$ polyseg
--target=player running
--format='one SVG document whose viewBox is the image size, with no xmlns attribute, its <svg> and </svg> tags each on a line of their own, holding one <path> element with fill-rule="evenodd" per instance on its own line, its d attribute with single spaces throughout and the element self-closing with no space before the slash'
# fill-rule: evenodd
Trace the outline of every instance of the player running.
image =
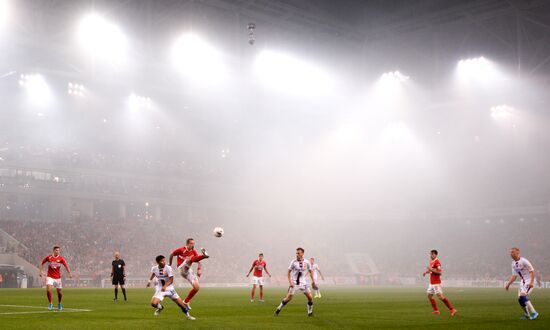
<svg viewBox="0 0 550 330">
<path fill-rule="evenodd" d="M 431 258 L 427 271 L 423 273 L 423 277 L 430 273 L 430 284 L 427 290 L 429 300 L 432 306 L 433 310 L 432 314 L 439 315 L 440 313 L 435 299 L 432 298 L 435 293 L 438 297 L 447 307 L 450 310 L 451 316 L 455 316 L 457 310 L 452 306 L 450 301 L 443 295 L 441 284 L 441 278 L 442 270 L 441 263 L 438 258 L 438 250 L 430 250 L 430 258 Z"/>
<path fill-rule="evenodd" d="M 201 248 L 202 255 L 199 255 L 197 251 L 194 249 L 195 243 L 194 238 L 188 238 L 186 241 L 186 245 L 173 251 L 169 257 L 169 265 L 172 265 L 173 256 L 177 257 L 177 268 L 179 269 L 181 276 L 187 280 L 192 286 L 192 287 L 184 301 L 185 306 L 190 310 L 189 304 L 191 300 L 200 289 L 199 278 L 202 274 L 202 265 L 200 261 L 206 258 L 209 258 L 209 256 L 204 248 Z M 193 262 L 197 262 L 197 274 L 195 275 L 191 267 Z"/>
<path fill-rule="evenodd" d="M 292 299 L 297 289 L 304 293 L 308 300 L 307 307 L 308 305 L 308 316 L 313 316 L 313 297 L 311 293 L 307 279 L 307 274 L 311 277 L 313 286 L 316 286 L 309 261 L 304 260 L 304 249 L 299 246 L 296 250 L 296 258 L 290 264 L 287 275 L 288 275 L 289 287 L 288 292 L 275 311 L 275 316 L 278 316 L 283 307 Z"/>
<path fill-rule="evenodd" d="M 60 246 L 54 246 L 53 249 L 52 254 L 45 257 L 38 266 L 39 270 L 39 276 L 42 277 L 44 276 L 42 268 L 45 263 L 48 263 L 48 267 L 46 281 L 46 287 L 48 302 L 48 310 L 53 310 L 52 301 L 52 287 L 56 288 L 58 300 L 58 310 L 61 311 L 62 307 L 61 300 L 62 302 L 62 290 L 61 269 L 61 265 L 63 265 L 67 271 L 70 279 L 72 278 L 72 274 L 68 265 L 65 259 L 60 254 Z"/>
<path fill-rule="evenodd" d="M 112 270 L 110 275 L 112 279 L 112 285 L 115 285 L 114 292 L 114 301 L 117 302 L 118 300 L 118 288 L 120 284 L 122 292 L 124 296 L 124 301 L 127 301 L 126 290 L 124 286 L 125 284 L 126 273 L 125 270 L 125 264 L 124 260 L 120 258 L 120 252 L 115 252 L 114 257 L 116 258 L 112 262 Z"/>
<path fill-rule="evenodd" d="M 516 247 L 512 247 L 510 254 L 513 260 L 512 265 L 512 275 L 508 281 L 505 288 L 509 290 L 510 285 L 516 281 L 518 275 L 521 279 L 518 291 L 518 301 L 525 314 L 520 319 L 529 320 L 533 320 L 537 318 L 539 314 L 534 308 L 528 296 L 534 289 L 535 271 L 531 263 L 526 258 L 520 257 L 520 250 Z"/>
<path fill-rule="evenodd" d="M 188 309 L 176 291 L 173 285 L 174 280 L 173 269 L 168 265 L 166 265 L 166 258 L 162 255 L 156 256 L 157 265 L 152 267 L 150 276 L 146 287 L 150 286 L 152 281 L 155 277 L 157 278 L 156 291 L 151 301 L 151 306 L 155 308 L 154 316 L 158 316 L 164 308 L 160 303 L 166 297 L 168 297 L 178 305 L 188 320 L 195 320 L 195 318 L 190 315 Z"/>
<path fill-rule="evenodd" d="M 270 278 L 272 276 L 267 269 L 266 264 L 263 253 L 259 253 L 258 259 L 254 260 L 250 269 L 246 276 L 247 278 L 254 269 L 253 278 L 253 286 L 251 294 L 251 302 L 255 302 L 254 301 L 256 286 L 259 285 L 260 291 L 260 298 L 259 302 L 264 303 L 263 296 L 263 288 L 264 284 L 263 277 L 263 269 Z"/>
<path fill-rule="evenodd" d="M 313 275 L 314 282 L 317 283 L 318 279 L 319 274 L 324 282 L 325 279 L 319 268 L 318 264 L 315 263 L 315 259 L 313 258 L 309 258 Z M 314 298 L 322 298 L 322 297 L 318 284 L 314 285 L 316 286 L 312 286 L 314 290 L 315 293 Z"/>
</svg>

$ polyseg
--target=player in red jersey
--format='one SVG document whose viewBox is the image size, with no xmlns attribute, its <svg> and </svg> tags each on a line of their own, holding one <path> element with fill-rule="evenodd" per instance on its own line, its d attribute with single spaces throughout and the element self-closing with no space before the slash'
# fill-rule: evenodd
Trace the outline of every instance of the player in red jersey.
<svg viewBox="0 0 550 330">
<path fill-rule="evenodd" d="M 188 294 L 184 301 L 185 306 L 189 309 L 189 303 L 191 300 L 200 289 L 199 278 L 202 274 L 202 267 L 201 260 L 209 257 L 205 249 L 201 248 L 201 255 L 194 249 L 195 243 L 194 238 L 188 238 L 186 241 L 186 245 L 172 251 L 169 257 L 169 264 L 171 267 L 172 263 L 173 257 L 177 257 L 177 266 L 183 278 L 185 278 L 192 286 L 192 288 Z M 197 262 L 197 275 L 195 275 L 191 267 L 193 262 Z"/>
<path fill-rule="evenodd" d="M 263 277 L 263 269 L 270 278 L 272 276 L 267 269 L 265 260 L 262 258 L 264 257 L 263 253 L 259 253 L 258 259 L 254 260 L 250 269 L 246 276 L 247 278 L 254 269 L 253 278 L 253 286 L 251 294 L 251 302 L 255 302 L 254 301 L 256 286 L 259 285 L 260 291 L 260 298 L 259 302 L 264 303 L 263 296 L 263 288 L 264 284 Z"/>
<path fill-rule="evenodd" d="M 432 298 L 435 293 L 441 301 L 445 304 L 450 311 L 452 317 L 456 314 L 457 310 L 452 306 L 450 302 L 443 294 L 441 286 L 441 278 L 442 270 L 441 263 L 438 258 L 438 250 L 430 250 L 430 262 L 426 272 L 423 273 L 423 277 L 430 273 L 430 284 L 427 291 L 429 300 L 432 306 L 433 310 L 433 314 L 439 315 L 440 313 L 435 299 Z"/>
<path fill-rule="evenodd" d="M 69 278 L 72 278 L 72 274 L 68 265 L 66 261 L 60 254 L 60 246 L 54 246 L 52 254 L 45 257 L 38 266 L 39 270 L 40 277 L 44 276 L 42 268 L 45 263 L 49 263 L 48 266 L 46 281 L 47 296 L 49 304 L 47 309 L 51 310 L 53 309 L 52 304 L 52 287 L 56 288 L 58 300 L 58 310 L 61 311 L 62 310 L 62 306 L 61 302 L 62 298 L 61 265 L 65 267 L 69 275 Z"/>
</svg>

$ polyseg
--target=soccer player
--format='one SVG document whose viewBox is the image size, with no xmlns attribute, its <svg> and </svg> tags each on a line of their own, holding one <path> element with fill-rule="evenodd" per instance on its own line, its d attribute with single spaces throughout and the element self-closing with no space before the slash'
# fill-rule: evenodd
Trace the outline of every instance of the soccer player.
<svg viewBox="0 0 550 330">
<path fill-rule="evenodd" d="M 166 265 L 166 258 L 162 255 L 156 256 L 157 265 L 152 267 L 150 276 L 146 287 L 150 286 L 152 281 L 155 277 L 157 278 L 156 291 L 151 301 L 151 306 L 155 308 L 154 316 L 158 316 L 164 308 L 160 303 L 166 297 L 168 297 L 178 305 L 188 320 L 195 320 L 195 318 L 190 315 L 188 309 L 185 305 L 173 286 L 174 279 L 173 270 L 169 265 Z"/>
<path fill-rule="evenodd" d="M 202 255 L 199 255 L 195 248 L 195 242 L 193 238 L 188 238 L 186 241 L 186 245 L 175 250 L 169 255 L 169 264 L 171 267 L 172 263 L 173 257 L 177 257 L 177 268 L 179 269 L 180 273 L 192 286 L 192 287 L 184 301 L 186 308 L 190 309 L 189 304 L 191 300 L 200 289 L 199 280 L 202 274 L 202 265 L 200 262 L 202 259 L 209 258 L 209 256 L 204 248 L 201 248 Z M 197 262 L 197 274 L 195 275 L 191 267 L 193 262 Z"/>
<path fill-rule="evenodd" d="M 520 285 L 518 292 L 518 301 L 525 315 L 520 319 L 529 320 L 533 320 L 537 318 L 539 314 L 537 313 L 528 297 L 534 288 L 535 275 L 535 271 L 531 263 L 526 258 L 520 257 L 520 251 L 518 247 L 513 247 L 510 253 L 512 260 L 512 275 L 509 279 L 506 285 L 506 290 L 509 290 L 510 285 L 515 282 L 518 276 L 521 278 Z"/>
<path fill-rule="evenodd" d="M 314 282 L 317 283 L 318 278 L 319 274 L 324 282 L 325 279 L 318 265 L 318 264 L 315 263 L 315 259 L 314 258 L 310 258 L 310 262 L 312 270 Z M 320 298 L 322 297 L 318 284 L 316 284 L 313 288 L 315 293 L 314 298 Z"/>
<path fill-rule="evenodd" d="M 312 281 L 312 285 L 316 286 L 309 261 L 304 260 L 304 249 L 299 246 L 296 250 L 296 259 L 292 260 L 288 269 L 288 273 L 287 273 L 289 284 L 288 292 L 275 311 L 275 316 L 278 316 L 283 307 L 292 300 L 292 299 L 297 289 L 304 293 L 308 300 L 307 304 L 308 316 L 313 316 L 313 297 L 311 293 L 307 279 L 307 275 L 309 275 Z"/>
<path fill-rule="evenodd" d="M 118 300 L 118 288 L 120 284 L 122 292 L 124 296 L 124 301 L 127 301 L 126 290 L 124 286 L 125 284 L 125 279 L 126 275 L 125 268 L 125 264 L 124 260 L 120 258 L 120 252 L 115 252 L 114 257 L 116 258 L 112 262 L 112 269 L 111 273 L 112 283 L 115 286 L 114 291 L 114 301 L 117 302 Z"/>
<path fill-rule="evenodd" d="M 45 257 L 38 266 L 39 270 L 39 276 L 42 277 L 44 276 L 42 268 L 45 263 L 48 263 L 48 267 L 46 281 L 46 287 L 48 302 L 48 310 L 52 311 L 52 287 L 56 288 L 58 300 L 58 310 L 61 312 L 62 308 L 61 300 L 62 302 L 62 291 L 61 268 L 62 264 L 67 271 L 70 279 L 72 278 L 72 274 L 70 269 L 66 261 L 60 254 L 60 246 L 54 246 L 53 249 L 52 254 Z"/>
<path fill-rule="evenodd" d="M 450 310 L 451 316 L 455 316 L 457 310 L 452 306 L 450 302 L 443 294 L 441 286 L 441 278 L 442 270 L 441 263 L 438 258 L 438 250 L 430 250 L 430 256 L 431 260 L 427 269 L 428 270 L 423 273 L 423 277 L 430 273 L 430 284 L 427 290 L 428 295 L 428 299 L 432 306 L 433 310 L 433 314 L 438 315 L 440 314 L 436 301 L 433 297 L 435 293 L 438 297 L 447 307 Z"/>
<path fill-rule="evenodd" d="M 254 260 L 250 269 L 246 277 L 249 277 L 250 273 L 254 270 L 253 277 L 253 286 L 251 294 L 251 302 L 254 302 L 255 292 L 257 284 L 260 289 L 260 298 L 259 302 L 264 303 L 263 296 L 263 288 L 264 284 L 263 277 L 263 269 L 270 278 L 272 276 L 267 269 L 266 264 L 263 253 L 259 253 L 258 259 Z"/>
</svg>

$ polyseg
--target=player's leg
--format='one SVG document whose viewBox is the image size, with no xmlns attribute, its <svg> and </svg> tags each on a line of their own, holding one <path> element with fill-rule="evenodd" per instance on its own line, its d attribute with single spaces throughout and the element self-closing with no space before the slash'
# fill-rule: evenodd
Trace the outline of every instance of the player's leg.
<svg viewBox="0 0 550 330">
<path fill-rule="evenodd" d="M 452 305 L 450 301 L 445 297 L 441 291 L 437 293 L 438 298 L 443 302 L 450 311 L 452 316 L 453 316 L 456 314 L 456 310 Z"/>
<path fill-rule="evenodd" d="M 124 301 L 127 301 L 127 296 L 126 294 L 125 281 L 123 276 L 119 281 L 119 283 L 117 284 L 119 284 L 124 297 Z"/>
<path fill-rule="evenodd" d="M 58 310 L 62 310 L 62 303 L 61 303 L 63 295 L 62 292 L 62 288 L 56 288 L 58 301 Z"/>
<path fill-rule="evenodd" d="M 195 320 L 195 318 L 190 315 L 187 307 L 179 295 L 174 296 L 176 297 L 172 297 L 172 301 L 174 301 L 180 308 L 185 315 L 188 320 Z"/>
<path fill-rule="evenodd" d="M 156 309 L 155 310 L 154 315 L 157 316 L 160 314 L 160 313 L 164 308 L 161 304 L 160 302 L 164 299 L 163 298 L 162 292 L 158 292 L 153 296 L 151 302 L 151 306 Z"/>
<path fill-rule="evenodd" d="M 117 301 L 118 299 L 118 285 L 115 278 L 114 280 L 113 278 L 114 290 L 114 299 L 112 300 Z"/>
<path fill-rule="evenodd" d="M 433 314 L 438 314 L 440 313 L 438 308 L 437 305 L 436 301 L 433 297 L 433 293 L 428 292 L 428 296 L 427 296 L 429 301 L 431 305 L 433 310 Z M 430 290 L 429 288 L 428 290 Z"/>
<path fill-rule="evenodd" d="M 309 288 L 304 289 L 304 293 L 308 300 L 307 304 L 308 312 L 308 316 L 313 316 L 313 296 Z"/>
<path fill-rule="evenodd" d="M 54 285 L 48 284 L 46 286 L 46 290 L 48 302 L 48 309 L 51 310 L 52 310 L 52 286 Z"/>
<path fill-rule="evenodd" d="M 187 296 L 184 301 L 184 302 L 187 308 L 191 300 L 198 292 L 200 288 L 198 278 L 194 278 L 191 284 L 192 284 L 192 288 L 189 292 Z"/>
<path fill-rule="evenodd" d="M 263 295 L 263 284 L 261 284 L 259 285 L 260 295 L 260 302 L 264 302 Z"/>
<path fill-rule="evenodd" d="M 251 295 L 251 302 L 254 302 L 255 296 L 256 284 L 254 283 L 252 288 Z"/>
<path fill-rule="evenodd" d="M 292 300 L 294 294 L 294 290 L 295 291 L 293 287 L 290 287 L 288 292 L 287 294 L 280 303 L 277 308 L 275 312 L 275 316 L 277 316 L 285 305 Z"/>
</svg>

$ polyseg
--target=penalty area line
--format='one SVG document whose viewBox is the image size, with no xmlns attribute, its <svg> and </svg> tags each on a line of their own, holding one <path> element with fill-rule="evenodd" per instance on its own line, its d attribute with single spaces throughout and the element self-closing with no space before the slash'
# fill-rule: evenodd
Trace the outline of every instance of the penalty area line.
<svg viewBox="0 0 550 330">
<path fill-rule="evenodd" d="M 43 310 L 28 311 L 14 312 L 0 312 L 0 315 L 7 315 L 28 314 L 48 313 L 57 312 L 65 312 L 69 313 L 82 312 L 90 312 L 93 310 L 87 309 L 65 308 L 64 307 L 62 311 L 58 311 L 57 309 L 43 311 Z M 0 307 L 20 308 L 33 309 L 48 309 L 48 307 L 38 306 L 15 305 L 0 305 Z"/>
</svg>

